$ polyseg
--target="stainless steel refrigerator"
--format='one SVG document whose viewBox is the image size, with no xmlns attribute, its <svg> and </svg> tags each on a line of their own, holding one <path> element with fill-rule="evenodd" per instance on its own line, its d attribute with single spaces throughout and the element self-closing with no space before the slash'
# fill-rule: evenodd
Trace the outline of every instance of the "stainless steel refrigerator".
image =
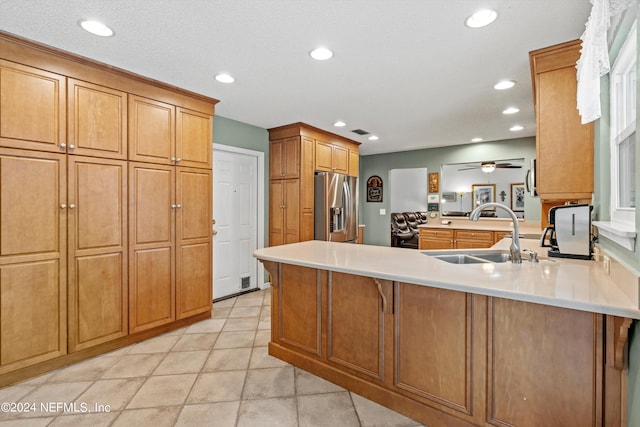
<svg viewBox="0 0 640 427">
<path fill-rule="evenodd" d="M 315 176 L 315 188 L 314 195 L 315 199 L 314 208 L 315 231 L 314 236 L 315 240 L 356 243 L 358 238 L 357 211 L 357 178 L 343 174 L 326 172 L 317 172 Z"/>
</svg>

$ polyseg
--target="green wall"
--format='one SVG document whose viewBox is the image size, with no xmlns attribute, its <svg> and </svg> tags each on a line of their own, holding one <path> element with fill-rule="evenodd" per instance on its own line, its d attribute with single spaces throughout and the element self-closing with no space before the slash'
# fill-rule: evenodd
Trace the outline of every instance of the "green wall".
<svg viewBox="0 0 640 427">
<path fill-rule="evenodd" d="M 530 164 L 530 159 L 535 158 L 535 136 L 517 139 L 435 148 L 364 156 L 360 157 L 359 182 L 359 223 L 366 225 L 364 236 L 364 244 L 390 246 L 390 218 L 388 186 L 390 169 L 427 167 L 429 173 L 434 172 L 440 173 L 441 164 L 525 158 L 525 167 Z M 381 176 L 383 183 L 383 202 L 366 202 L 366 180 L 373 175 Z M 540 221 L 540 203 L 538 199 L 527 196 L 526 202 L 526 213 L 525 220 Z M 387 211 L 385 215 L 378 214 L 381 207 Z"/>
<path fill-rule="evenodd" d="M 264 222 L 265 226 L 264 235 L 265 246 L 268 246 L 269 236 L 268 228 L 269 202 L 269 172 L 268 168 L 269 162 L 269 140 L 267 130 L 262 128 L 216 115 L 213 121 L 213 143 L 220 144 L 242 148 L 261 152 L 265 153 L 264 178 L 264 198 L 265 202 L 264 215 Z"/>
</svg>

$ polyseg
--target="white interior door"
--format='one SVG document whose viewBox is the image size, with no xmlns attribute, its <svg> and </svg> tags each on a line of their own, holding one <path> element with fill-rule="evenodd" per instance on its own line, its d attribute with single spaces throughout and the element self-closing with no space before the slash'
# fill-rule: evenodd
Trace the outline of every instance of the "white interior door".
<svg viewBox="0 0 640 427">
<path fill-rule="evenodd" d="M 257 178 L 258 158 L 248 154 L 226 151 L 214 148 L 213 187 L 214 238 L 213 259 L 214 270 L 213 279 L 213 298 L 217 299 L 259 287 L 258 286 L 258 261 L 252 256 L 257 247 L 258 225 L 258 182 Z"/>
</svg>

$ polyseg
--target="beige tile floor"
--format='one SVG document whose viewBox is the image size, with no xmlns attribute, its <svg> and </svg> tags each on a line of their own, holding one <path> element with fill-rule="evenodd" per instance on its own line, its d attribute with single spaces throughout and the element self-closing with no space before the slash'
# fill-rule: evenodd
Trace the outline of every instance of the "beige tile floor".
<svg viewBox="0 0 640 427">
<path fill-rule="evenodd" d="M 211 319 L 51 372 L 43 376 L 12 386 L 0 389 L 0 402 L 35 405 L 36 411 L 16 413 L 0 412 L 0 426 L 151 426 L 155 427 L 174 426 L 255 427 L 296 426 L 304 427 L 341 426 L 413 427 L 421 424 L 267 354 L 267 345 L 270 335 L 270 290 L 266 289 L 215 303 Z"/>
</svg>

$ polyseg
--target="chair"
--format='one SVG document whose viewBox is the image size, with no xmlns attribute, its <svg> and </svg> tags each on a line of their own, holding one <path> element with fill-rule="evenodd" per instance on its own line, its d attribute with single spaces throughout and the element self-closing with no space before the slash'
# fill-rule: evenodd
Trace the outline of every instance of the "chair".
<svg viewBox="0 0 640 427">
<path fill-rule="evenodd" d="M 418 222 L 418 224 L 426 224 L 428 221 L 428 213 L 426 212 L 415 212 Z"/>
<path fill-rule="evenodd" d="M 393 247 L 418 248 L 418 235 L 417 228 L 411 228 L 404 214 L 402 213 L 391 213 L 391 246 Z M 415 219 L 415 213 L 414 215 L 414 222 L 417 226 L 417 222 Z"/>
</svg>

